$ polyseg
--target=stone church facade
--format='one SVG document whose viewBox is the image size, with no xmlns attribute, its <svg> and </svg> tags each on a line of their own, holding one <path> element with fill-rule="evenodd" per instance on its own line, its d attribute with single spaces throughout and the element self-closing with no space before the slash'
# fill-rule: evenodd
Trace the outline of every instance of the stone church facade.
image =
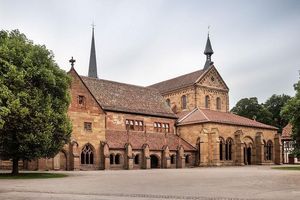
<svg viewBox="0 0 300 200">
<path fill-rule="evenodd" d="M 21 165 L 24 169 L 35 170 L 72 170 L 127 169 L 175 168 L 206 166 L 264 164 L 280 164 L 282 160 L 280 136 L 277 132 L 277 128 L 252 120 L 229 113 L 229 89 L 211 60 L 213 52 L 209 37 L 206 44 L 205 53 L 207 60 L 203 69 L 146 87 L 131 85 L 98 78 L 94 39 L 93 33 L 89 71 L 89 76 L 79 76 L 74 67 L 74 59 L 70 60 L 72 67 L 68 73 L 72 78 L 70 91 L 71 97 L 71 102 L 68 113 L 73 125 L 73 130 L 70 141 L 56 157 L 28 162 L 24 161 Z M 0 167 L 5 168 L 10 168 L 10 161 L 0 161 Z"/>
</svg>

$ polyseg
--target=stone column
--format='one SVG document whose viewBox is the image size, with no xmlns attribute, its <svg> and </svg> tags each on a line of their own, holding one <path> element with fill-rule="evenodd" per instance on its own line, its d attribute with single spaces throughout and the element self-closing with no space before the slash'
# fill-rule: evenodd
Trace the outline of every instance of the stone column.
<svg viewBox="0 0 300 200">
<path fill-rule="evenodd" d="M 73 156 L 72 154 L 73 160 L 73 170 L 80 170 L 80 153 L 78 148 L 78 144 L 77 142 L 73 142 L 72 147 L 72 152 Z"/>
<path fill-rule="evenodd" d="M 208 164 L 209 151 L 208 144 L 208 134 L 204 129 L 203 131 L 200 138 L 200 147 L 199 166 L 207 166 Z"/>
<path fill-rule="evenodd" d="M 220 145 L 219 133 L 218 129 L 214 128 L 213 128 L 210 134 L 211 134 L 211 139 L 212 155 L 212 160 L 211 165 L 215 166 L 219 166 L 221 165 L 220 160 L 220 147 L 219 143 Z"/>
<path fill-rule="evenodd" d="M 125 161 L 126 163 L 125 165 L 126 169 L 130 170 L 133 169 L 133 157 L 132 148 L 131 144 L 126 144 L 126 153 L 125 151 L 126 159 Z"/>
<path fill-rule="evenodd" d="M 263 137 L 261 132 L 257 132 L 259 133 L 256 133 L 255 141 L 256 147 L 256 155 L 255 164 L 258 164 L 259 165 L 263 164 L 264 160 L 264 146 Z"/>
<path fill-rule="evenodd" d="M 235 145 L 234 144 L 235 148 L 234 152 L 235 154 L 235 164 L 238 165 L 244 165 L 244 160 L 243 162 L 244 156 L 244 151 L 241 139 L 243 133 L 241 132 L 243 131 L 239 131 L 235 132 L 234 137 L 235 137 L 234 141 Z"/>
<path fill-rule="evenodd" d="M 103 164 L 102 168 L 105 170 L 111 169 L 110 168 L 110 153 L 108 144 L 105 142 L 101 142 L 103 151 L 101 152 L 104 154 L 99 156 L 103 156 Z"/>
<path fill-rule="evenodd" d="M 144 169 L 149 169 L 151 168 L 150 155 L 150 150 L 148 145 L 146 144 L 144 144 L 143 147 L 143 151 L 142 156 L 143 154 L 142 162 L 143 160 L 142 167 Z"/>
<path fill-rule="evenodd" d="M 170 147 L 166 146 L 164 148 L 162 160 L 163 161 L 162 166 L 164 168 L 170 168 L 171 164 L 170 159 L 170 153 L 169 148 Z"/>
<path fill-rule="evenodd" d="M 184 168 L 185 166 L 185 160 L 184 149 L 181 145 L 179 148 L 178 146 L 177 155 L 177 168 Z"/>
<path fill-rule="evenodd" d="M 282 164 L 282 147 L 280 134 L 277 133 L 275 136 L 274 141 L 274 145 L 272 154 L 276 156 L 275 157 L 273 156 L 274 163 L 279 165 Z M 275 151 L 275 155 L 274 153 Z"/>
</svg>

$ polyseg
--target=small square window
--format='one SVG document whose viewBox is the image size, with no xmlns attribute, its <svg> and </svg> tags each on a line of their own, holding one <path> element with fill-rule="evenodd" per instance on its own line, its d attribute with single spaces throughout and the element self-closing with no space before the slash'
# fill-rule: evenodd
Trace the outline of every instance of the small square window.
<svg viewBox="0 0 300 200">
<path fill-rule="evenodd" d="M 84 122 L 84 130 L 87 131 L 92 131 L 92 123 L 90 122 Z"/>
<path fill-rule="evenodd" d="M 81 95 L 79 95 L 78 98 L 78 104 L 82 106 L 86 105 L 85 104 L 85 97 Z"/>
</svg>

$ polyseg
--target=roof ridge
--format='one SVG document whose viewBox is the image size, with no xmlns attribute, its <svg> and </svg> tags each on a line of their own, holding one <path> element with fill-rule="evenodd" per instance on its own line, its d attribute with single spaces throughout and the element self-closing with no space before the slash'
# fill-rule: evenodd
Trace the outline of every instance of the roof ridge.
<svg viewBox="0 0 300 200">
<path fill-rule="evenodd" d="M 209 122 L 210 120 L 206 115 L 200 108 L 199 110 L 204 116 Z M 208 110 L 208 109 L 207 108 L 207 110 Z"/>
<path fill-rule="evenodd" d="M 201 70 L 198 70 L 185 74 L 177 76 L 173 78 L 172 78 L 159 82 L 156 83 L 148 86 L 146 87 L 151 87 L 155 85 L 163 83 L 168 81 L 182 77 L 188 75 L 195 73 L 195 72 L 204 71 L 204 69 L 199 69 Z"/>
<path fill-rule="evenodd" d="M 96 81 L 104 81 L 112 83 L 116 83 L 117 84 L 130 86 L 142 88 L 146 89 L 150 89 L 153 90 L 158 91 L 158 90 L 154 88 L 150 88 L 146 86 L 142 86 L 128 83 L 126 83 L 115 81 L 104 79 L 102 79 L 91 77 L 80 75 L 81 77 L 90 79 L 94 79 Z"/>
<path fill-rule="evenodd" d="M 199 108 L 195 107 L 193 110 L 188 113 L 177 122 L 180 122 L 185 119 L 193 113 Z"/>
</svg>

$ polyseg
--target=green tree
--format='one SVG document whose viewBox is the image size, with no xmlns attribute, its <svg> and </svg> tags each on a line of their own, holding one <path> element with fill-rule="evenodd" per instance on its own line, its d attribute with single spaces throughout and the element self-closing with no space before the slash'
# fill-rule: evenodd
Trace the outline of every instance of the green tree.
<svg viewBox="0 0 300 200">
<path fill-rule="evenodd" d="M 12 159 L 13 163 L 12 174 L 18 174 L 18 161 L 37 159 L 43 157 L 51 157 L 57 154 L 64 144 L 69 140 L 71 132 L 71 123 L 67 115 L 67 111 L 70 101 L 70 96 L 68 91 L 70 84 L 70 77 L 62 70 L 58 66 L 54 61 L 54 55 L 44 46 L 34 44 L 17 30 L 7 31 L 0 31 L 0 157 L 3 159 Z"/>
<path fill-rule="evenodd" d="M 269 124 L 277 127 L 280 129 L 278 130 L 281 134 L 283 128 L 288 124 L 288 119 L 284 118 L 282 118 L 280 114 L 281 110 L 288 100 L 289 100 L 292 98 L 288 95 L 283 94 L 281 95 L 277 95 L 275 94 L 271 96 L 263 105 L 271 114 L 272 112 L 272 122 L 273 123 Z"/>
<path fill-rule="evenodd" d="M 263 105 L 258 103 L 258 101 L 256 97 L 252 97 L 250 98 L 244 98 L 238 101 L 235 107 L 234 106 L 231 110 L 232 113 L 251 119 L 255 119 L 257 121 L 267 124 L 271 124 L 272 122 L 272 113 L 267 110 Z"/>
<path fill-rule="evenodd" d="M 282 118 L 288 119 L 289 121 L 292 125 L 292 136 L 296 143 L 294 146 L 294 153 L 296 156 L 300 156 L 300 81 L 294 85 L 294 88 L 296 92 L 295 96 L 288 101 L 283 108 L 282 107 L 281 114 Z"/>
</svg>

